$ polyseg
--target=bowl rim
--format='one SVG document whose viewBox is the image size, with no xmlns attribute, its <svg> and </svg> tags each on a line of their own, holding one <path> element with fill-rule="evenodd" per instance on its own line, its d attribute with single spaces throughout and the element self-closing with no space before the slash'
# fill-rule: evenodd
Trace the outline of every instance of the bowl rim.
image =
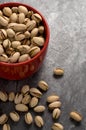
<svg viewBox="0 0 86 130">
<path fill-rule="evenodd" d="M 32 59 L 24 61 L 25 62 L 16 63 L 12 63 L 0 62 L 0 65 L 8 66 L 12 67 L 10 66 L 18 66 L 23 65 L 29 63 L 31 63 L 39 57 L 41 56 L 41 55 L 48 46 L 50 35 L 50 31 L 49 26 L 46 19 L 45 18 L 40 12 L 41 11 L 39 11 L 35 8 L 31 6 L 28 4 L 26 4 L 18 2 L 8 2 L 0 4 L 0 9 L 2 9 L 4 7 L 10 6 L 8 7 L 16 6 L 14 7 L 21 5 L 27 7 L 29 10 L 29 8 L 40 15 L 42 17 L 43 23 L 45 27 L 45 31 L 46 37 L 44 45 L 40 52 L 34 57 Z"/>
</svg>

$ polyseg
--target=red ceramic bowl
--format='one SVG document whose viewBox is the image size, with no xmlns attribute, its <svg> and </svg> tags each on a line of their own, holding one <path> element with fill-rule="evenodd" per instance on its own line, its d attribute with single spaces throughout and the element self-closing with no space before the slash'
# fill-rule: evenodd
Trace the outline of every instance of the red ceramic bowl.
<svg viewBox="0 0 86 130">
<path fill-rule="evenodd" d="M 0 4 L 0 9 L 2 9 L 2 8 L 7 6 L 10 7 L 22 5 L 26 7 L 30 10 L 32 10 L 37 13 L 40 14 L 43 20 L 43 24 L 45 28 L 45 41 L 44 46 L 41 50 L 35 57 L 30 60 L 24 61 L 26 62 L 16 63 L 8 63 L 0 62 L 0 78 L 2 78 L 12 80 L 18 80 L 23 79 L 32 75 L 36 72 L 37 72 L 39 68 L 40 68 L 42 64 L 47 51 L 49 40 L 50 34 L 48 25 L 45 19 L 40 12 L 35 9 L 32 7 L 31 6 L 20 3 L 15 3 L 11 2 L 13 3 L 8 3 Z"/>
</svg>

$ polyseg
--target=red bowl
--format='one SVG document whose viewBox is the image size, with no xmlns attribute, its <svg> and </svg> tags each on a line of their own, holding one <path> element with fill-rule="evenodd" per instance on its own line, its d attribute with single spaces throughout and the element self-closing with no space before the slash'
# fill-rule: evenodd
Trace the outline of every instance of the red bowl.
<svg viewBox="0 0 86 130">
<path fill-rule="evenodd" d="M 35 72 L 39 71 L 38 70 L 41 66 L 45 57 L 47 51 L 49 40 L 50 35 L 49 28 L 49 27 L 45 19 L 41 13 L 32 7 L 31 6 L 20 3 L 11 2 L 9 3 L 0 4 L 0 9 L 2 9 L 2 8 L 7 6 L 10 7 L 22 5 L 26 7 L 30 10 L 32 10 L 37 13 L 40 14 L 43 20 L 43 24 L 45 28 L 45 41 L 44 46 L 41 50 L 35 57 L 30 60 L 24 61 L 26 62 L 16 63 L 8 63 L 0 62 L 0 78 L 2 78 L 12 80 L 18 80 L 23 79 L 27 77 L 32 76 Z"/>
</svg>

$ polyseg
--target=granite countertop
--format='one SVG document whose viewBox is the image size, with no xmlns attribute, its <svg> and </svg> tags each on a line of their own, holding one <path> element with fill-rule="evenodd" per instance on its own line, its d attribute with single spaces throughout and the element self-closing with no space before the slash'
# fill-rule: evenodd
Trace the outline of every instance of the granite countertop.
<svg viewBox="0 0 86 130">
<path fill-rule="evenodd" d="M 38 72 L 31 77 L 29 78 L 17 81 L 11 81 L 3 79 L 0 78 L 0 90 L 3 90 L 8 92 L 12 91 L 17 92 L 19 92 L 22 86 L 26 84 L 28 84 L 31 86 L 37 86 L 38 81 L 41 80 L 45 80 L 49 85 L 49 89 L 43 96 L 39 104 L 43 104 L 47 106 L 46 104 L 46 100 L 47 96 L 53 93 L 55 93 L 60 96 L 60 99 L 62 103 L 61 111 L 62 111 L 61 117 L 57 120 L 54 122 L 58 122 L 63 124 L 64 128 L 64 130 L 86 130 L 86 100 L 85 102 L 86 96 L 86 78 L 85 80 L 86 72 L 86 20 L 86 0 L 39 0 L 41 1 L 35 0 L 19 0 L 18 2 L 22 2 L 30 5 L 37 9 L 43 14 L 47 21 L 49 25 L 50 31 L 50 39 L 47 54 L 42 66 Z M 12 130 L 19 130 L 17 129 L 26 130 L 36 130 L 34 129 L 40 130 L 36 127 L 35 127 L 34 123 L 30 126 L 26 125 L 24 122 L 24 114 L 21 114 L 21 118 L 19 122 L 15 123 L 10 120 L 7 122 L 12 125 L 11 126 Z M 47 109 L 42 116 L 43 116 L 45 123 L 44 128 L 43 126 L 42 130 L 51 130 L 51 127 L 54 121 L 52 119 L 51 114 Z M 80 112 L 83 116 L 83 121 L 79 124 L 77 124 L 69 119 L 69 114 L 71 110 L 76 110 Z M 13 110 L 13 104 L 6 102 L 8 103 L 1 103 L 0 101 L 0 108 L 4 113 L 8 113 Z M 59 67 L 63 68 L 65 72 L 63 77 L 59 78 L 53 76 L 53 70 L 55 67 Z M 9 2 L 12 0 L 0 0 L 0 3 L 5 2 Z M 17 2 L 16 0 L 13 0 L 13 2 Z M 2 126 L 0 126 L 0 130 L 2 129 Z M 32 112 L 33 113 L 33 117 L 36 115 Z"/>
</svg>

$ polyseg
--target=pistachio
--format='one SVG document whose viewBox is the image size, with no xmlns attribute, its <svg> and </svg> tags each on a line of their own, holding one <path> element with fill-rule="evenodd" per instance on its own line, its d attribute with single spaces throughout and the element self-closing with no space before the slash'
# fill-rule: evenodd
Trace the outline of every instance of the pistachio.
<svg viewBox="0 0 86 130">
<path fill-rule="evenodd" d="M 38 98 L 34 97 L 30 100 L 29 106 L 32 108 L 35 107 L 38 103 Z"/>
<path fill-rule="evenodd" d="M 53 119 L 58 119 L 60 117 L 61 111 L 59 108 L 55 108 L 57 109 L 54 109 L 52 115 Z"/>
<path fill-rule="evenodd" d="M 33 37 L 32 40 L 33 44 L 34 43 L 38 46 L 43 46 L 44 45 L 44 41 L 45 41 L 43 37 Z"/>
<path fill-rule="evenodd" d="M 58 123 L 54 123 L 52 126 L 52 130 L 64 130 L 64 128 L 62 124 Z"/>
<path fill-rule="evenodd" d="M 29 33 L 31 32 L 27 31 L 24 33 L 26 39 L 27 37 L 29 39 L 31 34 Z"/>
<path fill-rule="evenodd" d="M 3 42 L 3 46 L 4 48 L 8 48 L 11 47 L 11 41 L 9 39 L 5 39 Z"/>
<path fill-rule="evenodd" d="M 6 102 L 8 98 L 8 96 L 6 92 L 4 92 L 0 91 L 0 100 L 4 102 Z"/>
<path fill-rule="evenodd" d="M 59 100 L 60 97 L 57 95 L 51 95 L 47 97 L 47 102 L 50 103 L 54 102 Z"/>
<path fill-rule="evenodd" d="M 20 56 L 18 62 L 23 62 L 27 60 L 30 60 L 31 59 L 29 55 L 28 54 L 24 54 Z"/>
<path fill-rule="evenodd" d="M 31 88 L 30 90 L 30 94 L 33 96 L 40 98 L 41 98 L 42 94 L 37 88 Z"/>
<path fill-rule="evenodd" d="M 44 81 L 42 80 L 38 82 L 38 87 L 44 91 L 47 91 L 49 87 L 47 83 Z"/>
<path fill-rule="evenodd" d="M 15 32 L 11 29 L 7 29 L 7 34 L 9 38 L 13 38 L 15 36 Z"/>
<path fill-rule="evenodd" d="M 45 33 L 44 32 L 44 26 L 39 26 L 38 28 L 38 32 L 41 34 Z"/>
<path fill-rule="evenodd" d="M 16 13 L 12 13 L 12 15 L 10 17 L 10 21 L 13 23 L 17 22 L 18 17 Z"/>
<path fill-rule="evenodd" d="M 14 48 L 10 47 L 8 48 L 6 48 L 6 53 L 8 56 L 13 56 L 15 52 Z M 9 58 L 9 63 L 10 61 L 10 57 Z M 13 57 L 12 61 L 14 59 Z M 14 55 L 14 57 L 15 57 L 15 56 Z"/>
<path fill-rule="evenodd" d="M 20 41 L 24 39 L 25 39 L 25 35 L 23 33 L 19 32 L 18 31 L 15 35 L 15 39 L 16 41 Z"/>
<path fill-rule="evenodd" d="M 24 13 L 20 13 L 18 17 L 19 24 L 20 23 L 24 23 L 25 18 L 25 14 Z"/>
<path fill-rule="evenodd" d="M 30 125 L 33 121 L 33 120 L 32 116 L 30 112 L 29 112 L 25 114 L 25 122 Z"/>
<path fill-rule="evenodd" d="M 15 52 L 9 59 L 10 62 L 13 63 L 17 62 L 18 58 L 19 60 L 20 54 L 19 52 Z"/>
<path fill-rule="evenodd" d="M 0 40 L 3 40 L 7 38 L 7 34 L 5 30 L 6 29 L 0 29 Z"/>
<path fill-rule="evenodd" d="M 27 27 L 26 26 L 25 24 L 12 23 L 11 22 L 8 26 L 8 28 L 10 28 L 17 32 L 24 31 L 25 31 Z"/>
<path fill-rule="evenodd" d="M 36 26 L 36 22 L 33 20 L 31 20 L 27 22 L 26 27 L 27 25 L 27 30 L 29 31 L 33 30 Z"/>
<path fill-rule="evenodd" d="M 19 104 L 15 105 L 15 109 L 18 111 L 23 112 L 27 112 L 28 111 L 28 107 L 24 104 L 20 103 L 22 104 Z"/>
<path fill-rule="evenodd" d="M 14 13 L 18 13 L 18 7 L 12 7 L 12 12 Z"/>
<path fill-rule="evenodd" d="M 4 15 L 3 14 L 1 10 L 0 11 L 0 16 Z"/>
<path fill-rule="evenodd" d="M 61 102 L 60 101 L 57 101 L 50 103 L 48 107 L 49 107 L 50 110 L 54 110 L 53 109 L 61 107 Z"/>
<path fill-rule="evenodd" d="M 0 46 L 0 54 L 1 56 L 4 52 L 3 46 L 1 44 Z"/>
<path fill-rule="evenodd" d="M 36 116 L 35 119 L 35 123 L 38 127 L 42 127 L 44 124 L 44 122 L 41 116 Z"/>
<path fill-rule="evenodd" d="M 28 11 L 27 15 L 28 16 L 26 17 L 31 19 L 31 17 L 34 12 L 31 10 L 32 11 Z"/>
<path fill-rule="evenodd" d="M 25 13 L 23 14 L 27 15 L 28 11 L 26 7 L 24 6 L 19 6 L 18 9 L 19 13 Z"/>
<path fill-rule="evenodd" d="M 8 118 L 6 114 L 2 114 L 0 117 L 0 125 L 2 125 L 7 122 Z"/>
<path fill-rule="evenodd" d="M 42 21 L 42 17 L 37 13 L 34 13 L 31 18 L 34 20 L 38 23 L 40 23 Z"/>
<path fill-rule="evenodd" d="M 38 113 L 43 112 L 45 111 L 45 107 L 41 105 L 37 106 L 34 108 L 34 111 Z"/>
<path fill-rule="evenodd" d="M 75 111 L 71 111 L 73 112 L 70 112 L 70 118 L 71 118 L 76 121 L 78 122 L 82 121 L 82 116 L 79 112 Z"/>
<path fill-rule="evenodd" d="M 10 17 L 12 13 L 12 11 L 9 7 L 5 7 L 3 8 L 3 12 L 6 16 Z"/>
<path fill-rule="evenodd" d="M 13 41 L 12 43 L 12 47 L 15 48 L 16 48 L 21 45 L 21 42 L 19 41 Z"/>
<path fill-rule="evenodd" d="M 26 105 L 26 104 L 30 103 L 31 97 L 30 95 L 26 94 L 25 94 L 22 100 L 22 103 Z"/>
<path fill-rule="evenodd" d="M 17 47 L 18 51 L 22 54 L 28 54 L 30 49 L 30 46 L 26 45 L 21 45 Z"/>
<path fill-rule="evenodd" d="M 23 95 L 18 93 L 15 95 L 14 103 L 17 104 L 21 103 L 22 99 L 23 99 Z"/>
<path fill-rule="evenodd" d="M 10 125 L 8 124 L 4 124 L 3 126 L 3 130 L 10 130 Z"/>
<path fill-rule="evenodd" d="M 22 40 L 22 45 L 28 45 L 29 47 L 30 43 L 30 40 L 26 39 Z M 25 37 L 26 37 L 26 36 L 25 35 Z"/>
<path fill-rule="evenodd" d="M 9 24 L 10 20 L 8 17 L 4 16 L 3 17 L 4 19 L 8 21 Z"/>
<path fill-rule="evenodd" d="M 9 114 L 11 119 L 15 122 L 18 122 L 20 118 L 19 114 L 17 112 L 13 111 L 14 112 L 10 112 L 10 114 Z"/>
<path fill-rule="evenodd" d="M 12 101 L 10 102 L 14 101 L 15 97 L 15 93 L 14 92 L 10 92 L 9 95 L 9 101 Z"/>
<path fill-rule="evenodd" d="M 0 54 L 0 61 L 3 62 L 8 62 L 9 60 L 8 56 L 5 54 Z"/>
<path fill-rule="evenodd" d="M 21 90 L 21 94 L 22 93 L 24 94 L 29 93 L 30 88 L 29 85 L 24 85 Z"/>
<path fill-rule="evenodd" d="M 38 54 L 40 52 L 40 48 L 36 46 L 33 47 L 29 50 L 29 54 L 31 58 Z"/>
<path fill-rule="evenodd" d="M 32 38 L 38 35 L 38 28 L 34 28 L 31 32 L 31 38 Z"/>
<path fill-rule="evenodd" d="M 4 18 L 1 16 L 0 17 L 0 25 L 7 27 L 6 26 L 8 25 L 8 21 Z"/>
<path fill-rule="evenodd" d="M 60 68 L 55 68 L 53 71 L 54 74 L 60 76 L 62 76 L 64 74 L 64 70 Z"/>
</svg>

